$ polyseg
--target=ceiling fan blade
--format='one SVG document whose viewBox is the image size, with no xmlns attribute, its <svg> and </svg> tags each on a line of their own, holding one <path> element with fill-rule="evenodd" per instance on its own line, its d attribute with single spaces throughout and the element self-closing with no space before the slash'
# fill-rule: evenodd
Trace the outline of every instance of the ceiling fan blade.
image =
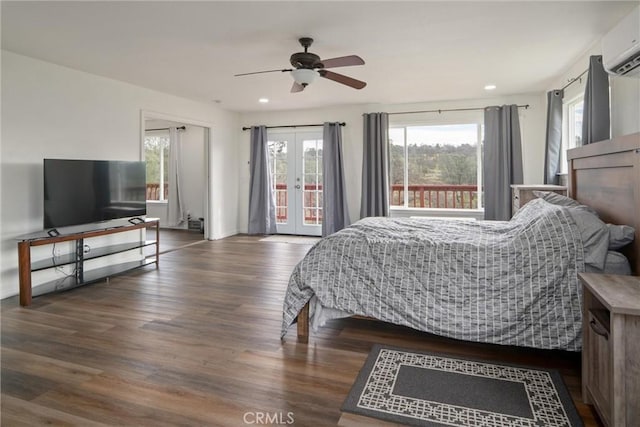
<svg viewBox="0 0 640 427">
<path fill-rule="evenodd" d="M 237 74 L 233 75 L 235 76 L 233 77 L 250 75 L 257 74 L 274 72 L 289 72 L 293 70 L 291 69 L 278 69 L 274 70 L 270 70 L 253 72 Z"/>
<path fill-rule="evenodd" d="M 291 93 L 293 93 L 300 92 L 304 90 L 304 86 L 294 81 L 291 89 Z"/>
<path fill-rule="evenodd" d="M 323 64 L 323 68 L 331 68 L 347 66 L 364 65 L 365 63 L 363 59 L 356 55 L 349 55 L 351 56 L 335 57 L 337 58 L 326 59 L 319 61 Z"/>
<path fill-rule="evenodd" d="M 366 82 L 361 81 L 347 76 L 330 71 L 321 69 L 317 71 L 320 75 L 320 76 L 337 82 L 351 87 L 357 89 L 361 89 L 366 86 Z"/>
</svg>

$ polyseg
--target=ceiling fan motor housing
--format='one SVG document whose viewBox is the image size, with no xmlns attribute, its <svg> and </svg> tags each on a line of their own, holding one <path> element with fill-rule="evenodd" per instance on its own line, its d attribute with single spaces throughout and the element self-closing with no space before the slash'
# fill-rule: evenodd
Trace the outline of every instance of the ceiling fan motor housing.
<svg viewBox="0 0 640 427">
<path fill-rule="evenodd" d="M 306 86 L 310 84 L 319 76 L 356 89 L 363 89 L 367 83 L 335 72 L 326 70 L 326 68 L 340 67 L 358 65 L 364 65 L 364 61 L 358 55 L 352 55 L 327 59 L 323 60 L 317 55 L 307 51 L 313 42 L 311 37 L 303 37 L 298 40 L 304 49 L 304 52 L 298 52 L 291 55 L 290 60 L 293 69 L 271 70 L 240 74 L 236 74 L 236 76 L 276 72 L 290 72 L 294 80 L 294 84 L 290 92 L 301 92 Z"/>
<path fill-rule="evenodd" d="M 314 53 L 308 52 L 299 52 L 291 55 L 290 62 L 293 67 L 297 69 L 301 68 L 308 69 L 318 68 L 322 66 L 320 57 Z"/>
</svg>

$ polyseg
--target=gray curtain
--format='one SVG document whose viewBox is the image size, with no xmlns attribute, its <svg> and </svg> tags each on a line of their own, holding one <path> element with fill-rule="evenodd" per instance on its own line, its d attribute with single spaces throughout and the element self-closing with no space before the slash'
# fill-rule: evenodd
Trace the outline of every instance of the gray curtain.
<svg viewBox="0 0 640 427">
<path fill-rule="evenodd" d="M 183 195 L 181 180 L 182 171 L 181 150 L 181 135 L 176 127 L 169 127 L 169 144 L 168 175 L 169 179 L 167 203 L 167 224 L 172 227 L 178 226 L 185 221 Z"/>
<path fill-rule="evenodd" d="M 389 187 L 388 183 L 389 155 L 388 132 L 388 113 L 369 113 L 363 115 L 364 126 L 363 133 L 363 158 L 361 208 L 360 214 L 361 218 L 373 216 L 389 216 Z"/>
<path fill-rule="evenodd" d="M 563 90 L 552 90 L 547 93 L 547 108 L 546 139 L 545 167 L 544 176 L 544 184 L 559 184 L 559 178 L 557 174 L 561 172 L 562 129 L 562 112 L 563 108 L 562 101 L 564 95 Z"/>
<path fill-rule="evenodd" d="M 330 123 L 326 122 L 323 126 L 323 156 L 322 160 L 323 186 L 323 207 L 322 236 L 327 236 L 341 229 L 350 224 L 345 187 L 346 189 L 344 174 L 342 148 L 342 135 L 340 123 Z"/>
<path fill-rule="evenodd" d="M 277 232 L 276 225 L 275 199 L 270 182 L 271 176 L 269 162 L 269 156 L 267 136 L 267 130 L 265 126 L 254 126 L 251 128 L 250 145 L 250 177 L 249 200 L 249 211 L 248 234 L 274 234 Z"/>
<path fill-rule="evenodd" d="M 591 56 L 589 65 L 585 91 L 582 130 L 582 144 L 584 145 L 603 140 L 610 139 L 610 115 L 609 92 L 609 81 L 608 76 L 602 64 L 602 55 Z"/>
<path fill-rule="evenodd" d="M 509 220 L 512 214 L 511 209 L 511 185 L 523 183 L 522 153 L 518 109 L 517 105 L 504 105 L 500 107 L 489 107 L 485 108 L 484 118 L 485 126 L 483 178 L 484 176 L 484 199 L 485 219 L 492 220 Z"/>
</svg>

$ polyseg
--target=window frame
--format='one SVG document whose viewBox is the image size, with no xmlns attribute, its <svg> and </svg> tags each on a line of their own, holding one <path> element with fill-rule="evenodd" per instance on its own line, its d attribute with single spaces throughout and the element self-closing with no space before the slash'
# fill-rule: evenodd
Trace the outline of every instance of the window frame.
<svg viewBox="0 0 640 427">
<path fill-rule="evenodd" d="M 474 217 L 484 213 L 484 199 L 482 191 L 483 185 L 482 167 L 484 159 L 483 153 L 484 139 L 484 122 L 483 111 L 453 111 L 440 113 L 434 117 L 394 118 L 391 114 L 389 124 L 389 131 L 393 129 L 404 128 L 404 189 L 404 195 L 403 206 L 391 205 L 391 198 L 389 198 L 389 208 L 392 216 L 423 215 L 427 216 L 436 214 Z M 477 148 L 476 154 L 477 168 L 477 185 L 478 203 L 477 208 L 466 209 L 462 208 L 430 208 L 408 207 L 408 201 L 409 195 L 407 189 L 409 184 L 408 179 L 408 164 L 407 128 L 422 126 L 434 126 L 469 125 L 476 124 Z M 389 188 L 391 185 L 391 165 L 389 165 Z"/>
<path fill-rule="evenodd" d="M 580 92 L 565 101 L 566 97 L 563 97 L 562 116 L 562 138 L 561 163 L 560 174 L 567 174 L 568 170 L 567 151 L 577 147 L 575 136 L 575 108 L 579 103 L 584 102 L 584 92 Z"/>
</svg>

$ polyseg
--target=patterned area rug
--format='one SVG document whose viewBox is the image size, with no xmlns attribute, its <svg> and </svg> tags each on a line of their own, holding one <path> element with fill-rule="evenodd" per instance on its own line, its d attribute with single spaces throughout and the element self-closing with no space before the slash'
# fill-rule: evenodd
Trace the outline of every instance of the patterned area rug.
<svg viewBox="0 0 640 427">
<path fill-rule="evenodd" d="M 320 237 L 297 236 L 293 235 L 273 235 L 260 239 L 260 241 L 275 242 L 287 243 L 298 244 L 312 245 L 316 243 L 320 240 Z"/>
<path fill-rule="evenodd" d="M 582 422 L 558 371 L 514 365 L 500 364 L 383 346 L 375 345 L 369 355 L 342 407 L 342 411 L 396 423 L 418 426 L 449 426 L 524 427 L 583 426 Z"/>
</svg>

